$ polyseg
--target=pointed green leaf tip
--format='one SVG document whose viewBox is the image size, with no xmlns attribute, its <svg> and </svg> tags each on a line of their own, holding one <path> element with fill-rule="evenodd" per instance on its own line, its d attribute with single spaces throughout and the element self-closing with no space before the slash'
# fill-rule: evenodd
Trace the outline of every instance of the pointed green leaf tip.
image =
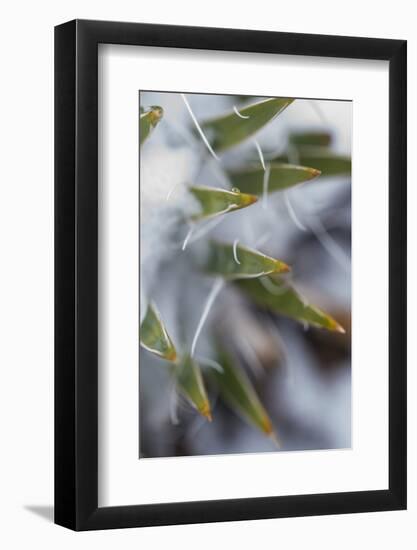
<svg viewBox="0 0 417 550">
<path fill-rule="evenodd" d="M 205 271 L 209 274 L 222 277 L 230 280 L 237 279 L 254 278 L 273 273 L 284 273 L 290 270 L 289 266 L 283 262 L 241 245 L 236 242 L 232 244 L 221 243 L 211 240 L 208 258 L 205 267 Z"/>
<path fill-rule="evenodd" d="M 210 421 L 212 421 L 210 405 L 199 365 L 188 355 L 176 365 L 175 370 L 176 381 L 178 389 L 184 396 L 198 411 L 202 415 Z"/>
<path fill-rule="evenodd" d="M 205 121 L 200 124 L 203 130 L 215 151 L 222 151 L 238 144 L 248 138 L 277 116 L 295 100 L 288 98 L 270 98 L 241 108 L 236 111 L 234 110 L 223 116 Z"/>
<path fill-rule="evenodd" d="M 222 367 L 222 372 L 211 370 L 210 375 L 215 381 L 223 398 L 235 413 L 244 418 L 246 421 L 277 441 L 271 421 L 256 392 L 251 382 L 245 372 L 241 368 L 234 366 L 231 356 L 220 348 L 218 352 L 218 356 L 217 360 Z"/>
<path fill-rule="evenodd" d="M 141 107 L 140 118 L 140 144 L 141 146 L 149 136 L 151 132 L 161 120 L 163 116 L 163 108 L 159 106 L 151 106 L 149 110 L 145 111 Z"/>
<path fill-rule="evenodd" d="M 239 171 L 230 171 L 228 174 L 233 184 L 245 193 L 251 193 L 255 195 L 261 195 L 265 192 L 271 193 L 276 191 L 280 191 L 312 179 L 320 175 L 320 170 L 308 167 L 288 164 L 271 163 L 269 166 L 269 173 L 260 168 L 249 168 Z"/>
<path fill-rule="evenodd" d="M 261 279 L 240 281 L 237 282 L 238 286 L 258 305 L 267 309 L 298 321 L 329 330 L 334 332 L 345 333 L 344 328 L 334 319 L 329 315 L 313 305 L 308 304 L 300 293 L 296 291 L 294 287 L 279 277 L 273 277 L 269 276 Z"/>
<path fill-rule="evenodd" d="M 229 191 L 227 190 L 202 186 L 190 186 L 190 191 L 199 202 L 201 207 L 200 213 L 193 215 L 192 219 L 196 221 L 209 217 L 218 215 L 230 212 L 247 207 L 254 203 L 258 200 L 256 196 L 243 193 L 236 189 Z"/>
<path fill-rule="evenodd" d="M 155 304 L 149 304 L 145 317 L 142 322 L 140 329 L 140 342 L 141 346 L 156 355 L 168 361 L 173 362 L 175 361 L 177 356 L 175 348 L 168 334 L 157 310 Z"/>
<path fill-rule="evenodd" d="M 321 148 L 316 148 L 307 152 L 303 149 L 299 154 L 299 162 L 303 165 L 313 167 L 321 172 L 321 178 L 326 177 L 344 175 L 349 175 L 351 172 L 351 158 L 333 154 Z M 273 162 L 287 162 L 287 156 L 279 156 L 274 159 Z"/>
</svg>

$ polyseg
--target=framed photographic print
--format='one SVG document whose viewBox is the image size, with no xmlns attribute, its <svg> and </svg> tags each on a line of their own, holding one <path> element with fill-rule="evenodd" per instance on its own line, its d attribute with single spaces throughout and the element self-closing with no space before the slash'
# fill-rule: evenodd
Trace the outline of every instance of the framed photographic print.
<svg viewBox="0 0 417 550">
<path fill-rule="evenodd" d="M 75 530 L 83 530 L 405 509 L 406 503 L 406 41 L 77 20 L 55 27 L 55 191 L 56 325 L 55 336 L 55 522 Z"/>
</svg>

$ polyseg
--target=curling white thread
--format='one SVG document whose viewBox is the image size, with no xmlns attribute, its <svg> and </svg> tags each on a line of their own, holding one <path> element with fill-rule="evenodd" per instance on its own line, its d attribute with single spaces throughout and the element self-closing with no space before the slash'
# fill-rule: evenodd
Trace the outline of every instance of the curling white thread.
<svg viewBox="0 0 417 550">
<path fill-rule="evenodd" d="M 284 201 L 289 214 L 289 215 L 294 223 L 300 230 L 305 232 L 309 230 L 301 223 L 301 222 L 298 218 L 292 206 L 290 201 L 288 192 L 284 190 Z"/>
<path fill-rule="evenodd" d="M 270 170 L 271 168 L 269 162 L 264 173 L 263 182 L 263 188 L 262 207 L 267 210 L 268 202 L 268 190 L 269 186 Z"/>
<path fill-rule="evenodd" d="M 212 148 L 205 135 L 195 116 L 187 99 L 184 94 L 180 94 L 192 119 L 196 127 L 196 128 L 200 135 L 207 148 L 212 155 L 216 160 L 219 160 L 219 158 Z"/>
<path fill-rule="evenodd" d="M 192 226 L 191 226 L 184 240 L 182 247 L 182 251 L 184 251 L 185 250 L 190 239 L 194 231 L 194 227 Z"/>
<path fill-rule="evenodd" d="M 225 372 L 224 371 L 223 367 L 216 361 L 213 360 L 209 358 L 199 356 L 195 356 L 198 363 L 205 365 L 221 373 Z"/>
<path fill-rule="evenodd" d="M 264 158 L 263 153 L 259 144 L 256 139 L 255 141 L 254 139 L 254 143 L 259 156 L 262 167 L 265 172 L 266 169 L 265 162 Z"/>
<path fill-rule="evenodd" d="M 236 106 L 233 106 L 233 109 L 236 115 L 241 118 L 244 119 L 248 119 L 251 117 L 248 115 L 242 115 L 238 110 Z"/>
<path fill-rule="evenodd" d="M 203 312 L 200 319 L 192 342 L 190 355 L 193 357 L 198 339 L 204 324 L 209 314 L 211 308 L 217 296 L 223 287 L 224 283 L 222 279 L 216 279 L 210 292 L 204 307 Z"/>
<path fill-rule="evenodd" d="M 311 229 L 320 243 L 335 261 L 344 269 L 350 270 L 350 259 L 334 240 L 329 234 L 318 218 L 316 218 L 309 223 Z"/>
<path fill-rule="evenodd" d="M 240 265 L 241 262 L 239 260 L 237 256 L 237 251 L 238 239 L 235 239 L 234 243 L 233 244 L 233 254 L 235 262 Z"/>
</svg>

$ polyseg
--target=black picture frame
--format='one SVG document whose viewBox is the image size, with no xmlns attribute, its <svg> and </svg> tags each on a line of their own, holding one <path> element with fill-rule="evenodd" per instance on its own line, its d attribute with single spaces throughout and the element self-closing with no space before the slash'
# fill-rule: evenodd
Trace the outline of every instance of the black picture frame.
<svg viewBox="0 0 417 550">
<path fill-rule="evenodd" d="M 406 41 L 227 29 L 172 26 L 98 21 L 74 20 L 55 27 L 55 523 L 76 530 L 87 530 L 146 526 L 394 510 L 406 509 L 406 111 Z M 98 324 L 98 57 L 98 45 L 103 43 L 215 50 L 379 60 L 389 61 L 389 488 L 384 490 L 286 496 L 112 507 L 98 507 L 98 353 L 97 346 Z"/>
</svg>

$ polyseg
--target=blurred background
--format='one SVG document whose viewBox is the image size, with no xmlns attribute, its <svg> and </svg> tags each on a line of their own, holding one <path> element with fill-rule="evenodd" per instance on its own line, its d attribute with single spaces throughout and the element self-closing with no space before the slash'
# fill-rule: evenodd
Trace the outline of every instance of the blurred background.
<svg viewBox="0 0 417 550">
<path fill-rule="evenodd" d="M 230 242 L 238 241 L 291 265 L 290 279 L 306 301 L 327 312 L 345 328 L 346 334 L 331 332 L 289 319 L 257 305 L 235 285 L 228 283 L 223 287 L 211 306 L 198 340 L 195 356 L 206 358 L 207 385 L 213 417 L 212 423 L 202 416 L 178 392 L 167 364 L 140 347 L 140 458 L 153 457 L 347 448 L 351 446 L 351 264 L 351 177 L 350 172 L 352 103 L 344 101 L 298 99 L 255 135 L 215 159 L 196 132 L 196 124 L 263 99 L 255 97 L 187 94 L 186 99 L 179 93 L 140 92 L 140 108 L 163 107 L 163 116 L 140 153 L 140 288 L 142 320 L 150 300 L 156 303 L 170 336 L 183 350 L 190 346 L 214 282 L 196 267 L 205 252 L 205 241 L 209 238 Z M 302 164 L 303 157 L 320 156 L 324 150 L 327 157 L 341 161 L 320 166 L 322 176 L 283 192 L 269 194 L 267 204 L 261 199 L 250 207 L 225 215 L 214 224 L 205 223 L 191 238 L 183 219 L 192 206 L 186 187 L 192 184 L 231 189 L 226 170 L 246 164 L 276 159 L 293 164 Z M 280 447 L 249 423 L 222 397 L 210 382 L 210 369 L 217 367 L 214 343 L 220 341 L 235 365 L 247 375 L 269 416 L 280 441 Z"/>
</svg>

